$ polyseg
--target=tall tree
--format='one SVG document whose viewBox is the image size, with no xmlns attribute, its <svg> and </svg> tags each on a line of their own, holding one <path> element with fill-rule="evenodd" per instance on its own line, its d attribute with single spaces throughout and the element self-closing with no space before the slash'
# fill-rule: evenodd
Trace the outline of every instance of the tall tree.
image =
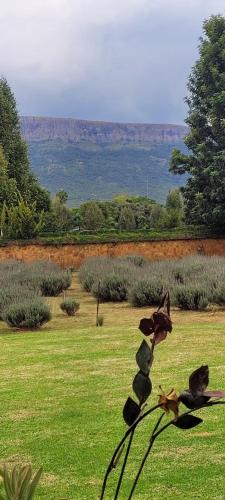
<svg viewBox="0 0 225 500">
<path fill-rule="evenodd" d="M 188 83 L 189 96 L 185 99 L 189 108 L 186 122 L 189 127 L 189 132 L 185 139 L 185 143 L 189 150 L 188 154 L 182 154 L 180 150 L 175 149 L 172 154 L 170 170 L 179 174 L 188 173 L 189 177 L 183 192 L 184 196 L 186 217 L 189 222 L 208 224 L 225 225 L 225 18 L 220 15 L 211 17 L 203 23 L 203 36 L 200 40 L 199 57 L 192 70 Z"/>
<path fill-rule="evenodd" d="M 121 207 L 121 209 L 118 224 L 120 229 L 123 230 L 134 230 L 136 227 L 135 219 L 133 211 L 131 207 L 127 204 Z"/>
<path fill-rule="evenodd" d="M 68 200 L 68 194 L 64 189 L 60 189 L 56 194 L 56 198 L 58 198 L 61 204 L 66 204 Z"/>
<path fill-rule="evenodd" d="M 19 116 L 17 111 L 15 98 L 5 78 L 0 78 L 0 145 L 2 146 L 5 158 L 7 162 L 7 174 L 10 179 L 14 179 L 16 182 L 17 188 L 25 200 L 31 202 L 35 199 L 38 210 L 49 208 L 50 204 L 50 197 L 47 191 L 42 188 L 41 187 L 30 169 L 26 144 L 23 139 L 20 130 L 20 125 Z M 44 203 L 44 208 L 41 204 Z"/>
<path fill-rule="evenodd" d="M 8 164 L 6 160 L 2 146 L 0 144 L 0 210 L 1 210 L 4 204 L 4 203 L 9 204 L 17 203 L 18 197 L 18 192 L 16 183 L 15 179 L 10 179 L 8 175 Z"/>
<path fill-rule="evenodd" d="M 81 218 L 81 224 L 87 229 L 92 230 L 96 230 L 100 229 L 103 225 L 105 220 L 103 213 L 101 209 L 95 201 L 90 201 L 83 204 L 82 204 L 80 212 Z"/>
<path fill-rule="evenodd" d="M 8 208 L 4 203 L 1 215 L 1 235 L 3 235 L 7 238 L 14 239 L 27 239 L 32 238 L 36 236 L 40 233 L 44 226 L 44 211 L 40 212 L 37 212 L 35 202 L 29 205 L 24 201 L 22 197 L 19 197 L 17 205 L 10 205 Z"/>
<path fill-rule="evenodd" d="M 19 117 L 17 112 L 15 99 L 9 86 L 6 79 L 2 78 L 0 81 L 0 143 L 3 148 L 5 157 L 8 163 L 8 174 L 10 178 L 14 178 L 16 180 L 17 186 L 22 194 L 24 190 L 30 173 L 26 145 L 21 136 L 20 131 Z"/>
<path fill-rule="evenodd" d="M 175 190 L 170 190 L 167 196 L 166 203 L 166 208 L 165 227 L 170 228 L 177 227 L 181 225 L 183 218 L 184 214 L 183 207 L 183 199 L 181 193 L 179 189 L 173 189 Z"/>
</svg>

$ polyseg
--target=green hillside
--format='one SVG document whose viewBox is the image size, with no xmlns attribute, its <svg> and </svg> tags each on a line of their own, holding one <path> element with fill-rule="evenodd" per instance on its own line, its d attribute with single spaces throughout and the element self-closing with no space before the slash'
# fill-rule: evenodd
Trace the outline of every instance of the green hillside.
<svg viewBox="0 0 225 500">
<path fill-rule="evenodd" d="M 54 195 L 61 187 L 69 193 L 69 205 L 77 205 L 88 199 L 108 199 L 120 192 L 127 192 L 134 195 L 146 195 L 160 202 L 164 201 L 169 189 L 180 186 L 185 182 L 185 176 L 176 176 L 168 172 L 168 162 L 173 147 L 184 148 L 182 140 L 166 142 L 143 142 L 107 143 L 101 144 L 85 141 L 76 142 L 72 140 L 59 139 L 35 140 L 27 139 L 31 164 L 36 175 L 42 184 Z"/>
</svg>

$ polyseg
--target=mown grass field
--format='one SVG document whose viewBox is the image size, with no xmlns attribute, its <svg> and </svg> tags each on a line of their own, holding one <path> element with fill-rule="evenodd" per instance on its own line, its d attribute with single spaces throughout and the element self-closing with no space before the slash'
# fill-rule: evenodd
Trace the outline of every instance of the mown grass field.
<svg viewBox="0 0 225 500">
<path fill-rule="evenodd" d="M 126 428 L 122 418 L 122 408 L 128 395 L 132 396 L 131 382 L 136 372 L 135 354 L 142 340 L 138 327 L 140 318 L 150 313 L 147 309 L 132 309 L 126 304 L 101 304 L 100 313 L 104 315 L 104 327 L 95 328 L 95 303 L 92 297 L 81 291 L 75 277 L 68 294 L 76 298 L 82 304 L 76 317 L 66 317 L 59 308 L 61 297 L 50 299 L 54 319 L 41 330 L 36 332 L 13 332 L 0 322 L 0 388 L 1 406 L 0 461 L 11 464 L 19 462 L 31 462 L 35 469 L 43 464 L 44 474 L 36 497 L 52 500 L 73 499 L 98 499 L 105 470 L 113 450 Z M 173 498 L 188 499 L 214 499 L 221 500 L 225 498 L 225 406 L 201 411 L 197 414 L 204 418 L 204 423 L 192 430 L 186 432 L 172 427 L 158 439 L 144 470 L 134 498 L 138 500 Z M 210 389 L 225 388 L 225 311 L 214 310 L 202 313 L 172 311 L 174 329 L 165 342 L 158 346 L 152 371 L 153 391 L 151 398 L 152 404 L 156 403 L 159 383 L 167 392 L 174 386 L 178 391 L 186 387 L 190 372 L 202 364 L 210 364 Z M 130 486 L 132 476 L 141 459 L 154 417 L 138 431 L 120 499 L 126 499 Z M 109 484 L 114 485 L 118 474 L 117 469 L 111 476 Z M 107 490 L 106 499 L 114 498 Z"/>
</svg>

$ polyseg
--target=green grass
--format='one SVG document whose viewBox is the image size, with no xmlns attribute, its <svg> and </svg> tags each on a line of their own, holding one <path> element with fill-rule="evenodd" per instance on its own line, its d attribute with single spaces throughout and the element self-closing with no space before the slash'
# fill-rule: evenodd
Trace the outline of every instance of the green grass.
<svg viewBox="0 0 225 500">
<path fill-rule="evenodd" d="M 41 330 L 36 332 L 13 332 L 0 322 L 0 361 L 1 427 L 0 440 L 1 460 L 11 464 L 17 462 L 31 462 L 36 469 L 43 464 L 44 474 L 36 498 L 58 499 L 98 499 L 104 472 L 114 448 L 126 428 L 122 418 L 122 408 L 128 395 L 132 396 L 131 382 L 136 372 L 135 354 L 143 337 L 138 329 L 139 318 L 149 314 L 148 310 L 132 309 L 126 304 L 100 304 L 100 314 L 104 315 L 104 326 L 95 328 L 95 300 L 87 294 L 81 292 L 76 280 L 67 295 L 72 296 L 80 302 L 80 309 L 74 317 L 66 317 L 59 308 L 61 297 L 49 299 L 53 310 L 53 320 Z M 200 499 L 223 499 L 225 487 L 225 408 L 202 410 L 198 413 L 205 422 L 193 430 L 187 431 L 171 428 L 156 442 L 142 475 L 134 498 L 159 500 L 163 498 Z M 153 391 L 151 403 L 156 403 L 159 383 L 167 392 L 174 386 L 178 391 L 186 387 L 189 374 L 200 365 L 208 363 L 210 367 L 210 388 L 225 388 L 225 317 L 223 310 L 200 313 L 173 311 L 174 329 L 166 341 L 158 346 L 152 371 Z M 132 478 L 143 454 L 153 418 L 138 431 L 126 476 L 121 498 L 126 500 Z M 119 471 L 115 470 L 110 478 L 109 485 L 114 485 Z M 107 492 L 106 499 L 114 498 Z"/>
</svg>

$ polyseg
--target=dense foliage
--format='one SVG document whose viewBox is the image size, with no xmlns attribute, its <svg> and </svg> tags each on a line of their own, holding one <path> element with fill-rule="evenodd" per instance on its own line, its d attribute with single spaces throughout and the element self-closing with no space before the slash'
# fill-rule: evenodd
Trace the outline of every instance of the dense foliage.
<svg viewBox="0 0 225 500">
<path fill-rule="evenodd" d="M 82 227 L 88 230 L 93 230 L 93 231 L 101 229 L 101 228 L 104 224 L 105 218 L 102 210 L 98 203 L 94 202 L 95 201 L 91 201 L 81 205 L 79 212 L 79 222 L 83 223 L 82 224 Z"/>
<path fill-rule="evenodd" d="M 126 300 L 127 296 L 128 282 L 126 279 L 125 275 L 121 276 L 119 272 L 112 271 L 108 275 L 103 277 L 99 282 L 94 282 L 91 288 L 91 291 L 94 296 L 102 301 L 110 301 L 115 302 L 122 301 Z"/>
<path fill-rule="evenodd" d="M 182 224 L 183 216 L 183 202 L 181 194 L 179 190 L 174 190 L 168 193 L 165 207 L 163 207 L 150 198 L 139 196 L 131 196 L 127 194 L 122 194 L 115 197 L 110 201 L 92 201 L 84 203 L 78 208 L 73 210 L 74 220 L 80 228 L 105 231 L 110 230 L 124 231 L 145 230 L 153 228 L 166 228 L 177 227 Z"/>
<path fill-rule="evenodd" d="M 225 17 L 219 15 L 212 17 L 203 24 L 204 37 L 200 39 L 199 58 L 192 70 L 188 84 L 189 95 L 186 100 L 189 107 L 188 115 L 186 120 L 189 130 L 185 143 L 189 150 L 189 154 L 185 154 L 176 148 L 173 152 L 171 163 L 171 171 L 179 174 L 188 173 L 189 177 L 184 190 L 187 220 L 194 223 L 214 224 L 218 226 L 225 226 L 225 214 L 225 56 Z"/>
<path fill-rule="evenodd" d="M 3 319 L 9 326 L 19 328 L 26 328 L 33 329 L 40 328 L 44 323 L 48 322 L 51 318 L 51 314 L 48 304 L 44 303 L 42 299 L 38 298 L 34 298 L 33 300 L 29 299 L 25 301 L 25 300 L 11 304 L 5 311 L 3 314 Z"/>
<path fill-rule="evenodd" d="M 16 106 L 16 102 L 12 92 L 6 80 L 2 77 L 0 80 L 0 224 L 1 236 L 5 238 L 19 239 L 31 238 L 37 235 L 43 228 L 43 213 L 49 210 L 50 206 L 50 196 L 48 192 L 40 186 L 30 168 L 29 163 L 26 145 L 21 135 L 19 118 Z"/>
<path fill-rule="evenodd" d="M 40 284 L 40 288 L 42 295 L 47 296 L 57 296 L 64 290 L 68 289 L 71 284 L 71 280 L 72 280 L 70 272 L 57 270 L 57 273 L 54 269 L 53 271 L 51 271 L 46 275 L 42 277 Z"/>
<path fill-rule="evenodd" d="M 12 261 L 0 262 L 0 319 L 4 320 L 11 326 L 38 328 L 51 317 L 49 307 L 45 302 L 42 296 L 53 295 L 57 295 L 62 291 L 69 287 L 71 282 L 71 274 L 67 271 L 63 271 L 55 264 L 43 261 L 26 264 L 21 261 Z"/>
<path fill-rule="evenodd" d="M 129 301 L 131 305 L 137 307 L 141 307 L 148 306 L 149 304 L 153 305 L 157 305 L 160 301 L 162 294 L 163 287 L 162 282 L 155 280 L 150 277 L 145 279 L 144 278 L 131 286 L 129 294 Z"/>
<path fill-rule="evenodd" d="M 184 183 L 183 179 L 170 173 L 168 169 L 170 156 L 173 148 L 177 147 L 186 152 L 183 141 L 176 142 L 175 140 L 167 143 L 156 142 L 140 143 L 131 142 L 124 144 L 92 144 L 87 141 L 80 143 L 64 140 L 48 140 L 32 141 L 28 140 L 28 145 L 32 166 L 42 185 L 50 189 L 53 196 L 63 186 L 69 195 L 68 202 L 70 207 L 77 206 L 89 199 L 110 200 L 118 193 L 127 192 L 133 195 L 146 196 L 148 190 L 151 198 L 155 199 L 160 203 L 164 203 L 169 190 L 179 187 Z"/>
<path fill-rule="evenodd" d="M 9 204 L 16 203 L 18 194 L 17 185 L 16 180 L 12 178 L 9 178 L 8 171 L 8 163 L 5 156 L 4 151 L 2 146 L 0 144 L 0 207 L 3 207 L 4 203 Z"/>
<path fill-rule="evenodd" d="M 82 285 L 85 290 L 90 292 L 95 296 L 99 293 L 100 300 L 117 301 L 128 299 L 132 306 L 140 307 L 145 306 L 149 306 L 157 304 L 164 290 L 170 290 L 172 304 L 177 306 L 182 309 L 198 310 L 205 309 L 208 304 L 225 304 L 225 259 L 222 257 L 209 257 L 198 255 L 178 260 L 167 260 L 151 262 L 144 260 L 139 262 L 138 257 L 130 256 L 115 259 L 105 258 L 95 258 L 89 259 L 80 267 L 79 278 Z"/>
<path fill-rule="evenodd" d="M 44 230 L 43 234 L 52 234 L 56 235 L 68 233 L 78 234 L 78 240 L 82 234 L 87 234 L 91 232 L 98 236 L 107 232 L 123 234 L 125 231 L 130 232 L 146 231 L 154 229 L 158 230 L 178 228 L 182 227 L 183 223 L 183 202 L 182 195 L 178 189 L 169 192 L 167 198 L 165 207 L 160 205 L 150 198 L 138 196 L 131 196 L 127 194 L 121 194 L 108 201 L 88 201 L 80 205 L 80 207 L 70 209 L 66 205 L 66 201 L 60 195 L 60 190 L 52 200 L 50 211 L 45 213 L 44 218 Z"/>
<path fill-rule="evenodd" d="M 1 77 L 0 82 L 0 218 L 0 234 L 3 239 L 28 239 L 36 237 L 42 231 L 55 233 L 75 230 L 98 231 L 127 231 L 169 228 L 180 226 L 183 220 L 183 212 L 182 199 L 179 190 L 170 191 L 166 201 L 166 207 L 161 206 L 148 197 L 142 196 L 118 195 L 111 201 L 102 201 L 92 200 L 84 203 L 78 208 L 71 209 L 67 207 L 68 195 L 64 189 L 57 190 L 55 197 L 51 200 L 48 192 L 40 186 L 30 169 L 26 145 L 21 135 L 19 119 L 14 96 L 6 80 Z M 129 167 L 126 173 L 119 166 L 118 150 L 111 145 L 115 157 L 113 161 L 113 176 L 116 171 L 122 173 L 123 179 L 127 176 L 134 181 L 134 176 L 129 174 Z M 157 148 L 151 144 L 150 149 L 155 154 L 154 159 L 161 162 Z M 140 165 L 135 163 L 139 181 L 146 183 L 140 174 Z M 65 173 L 60 159 L 60 168 L 64 176 L 62 185 L 65 185 Z M 98 164 L 98 184 L 101 177 L 101 166 Z M 99 193 L 101 199 L 107 196 L 104 182 L 104 193 Z M 151 182 L 149 175 L 147 175 L 147 193 Z M 93 163 L 96 151 L 92 148 L 91 153 Z M 85 183 L 85 198 L 87 198 L 87 183 Z M 125 149 L 130 153 L 130 144 Z M 94 176 L 91 180 L 93 190 Z M 152 182 L 155 187 L 160 184 Z M 161 146 L 168 152 L 165 145 Z M 51 172 L 51 185 L 53 175 Z M 107 171 L 104 163 L 104 171 Z M 82 148 L 84 156 L 86 154 Z"/>
<path fill-rule="evenodd" d="M 177 288 L 176 293 L 176 302 L 178 306 L 182 309 L 187 310 L 201 310 L 206 308 L 208 304 L 209 300 L 210 294 L 208 294 L 203 284 L 197 284 L 191 285 L 184 285 Z M 215 297 L 212 293 L 212 301 Z"/>
<path fill-rule="evenodd" d="M 44 226 L 44 211 L 39 212 L 36 207 L 36 203 L 35 201 L 29 204 L 22 198 L 18 196 L 16 204 L 3 205 L 1 216 L 1 230 L 4 238 L 11 239 L 27 239 L 36 237 L 40 233 Z"/>
<path fill-rule="evenodd" d="M 27 147 L 21 135 L 19 118 L 16 106 L 16 102 L 13 94 L 5 78 L 0 78 L 0 145 L 2 148 L 7 165 L 7 176 L 14 181 L 16 188 L 28 203 L 36 202 L 38 210 L 45 209 L 43 210 L 49 209 L 50 203 L 50 197 L 47 191 L 40 186 L 30 168 L 27 151 Z"/>
<path fill-rule="evenodd" d="M 71 298 L 67 298 L 69 299 L 64 299 L 63 302 L 60 303 L 60 307 L 63 312 L 64 312 L 69 316 L 74 316 L 75 314 L 78 310 L 80 306 L 80 305 L 78 302 Z"/>
</svg>

